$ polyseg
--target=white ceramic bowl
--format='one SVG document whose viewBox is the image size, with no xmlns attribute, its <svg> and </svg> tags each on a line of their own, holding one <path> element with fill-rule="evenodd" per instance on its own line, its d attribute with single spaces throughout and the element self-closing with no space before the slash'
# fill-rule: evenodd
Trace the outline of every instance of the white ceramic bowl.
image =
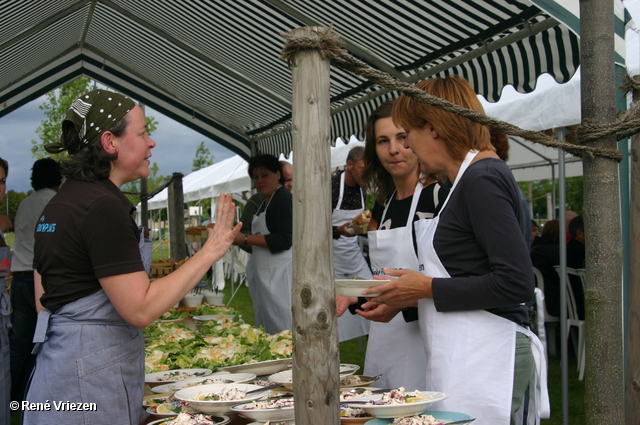
<svg viewBox="0 0 640 425">
<path fill-rule="evenodd" d="M 244 417 L 258 422 L 275 421 L 288 421 L 296 419 L 295 418 L 294 406 L 265 409 L 251 409 L 253 402 L 249 402 L 245 403 L 237 404 L 231 407 L 232 411 Z M 282 400 L 288 400 L 287 398 Z"/>
<path fill-rule="evenodd" d="M 360 408 L 371 415 L 377 418 L 393 418 L 401 416 L 409 416 L 421 414 L 427 410 L 432 403 L 446 399 L 448 395 L 442 392 L 424 391 L 420 391 L 423 401 L 414 401 L 409 403 L 382 405 L 371 405 L 352 403 L 348 401 L 341 403 L 348 406 Z M 374 395 L 362 397 L 350 401 L 376 400 L 380 400 L 384 394 L 374 394 Z"/>
<path fill-rule="evenodd" d="M 292 390 L 293 388 L 292 370 L 288 369 L 273 374 L 268 377 L 269 380 L 282 385 L 287 389 Z M 340 373 L 339 371 L 341 377 L 354 374 L 359 368 L 359 366 L 354 364 L 340 364 Z"/>
<path fill-rule="evenodd" d="M 196 395 L 199 393 L 205 394 L 210 393 L 219 393 L 226 389 L 231 388 L 246 392 L 263 388 L 262 386 L 247 384 L 211 384 L 181 389 L 175 393 L 175 398 L 187 402 L 195 409 L 204 413 L 211 414 L 223 414 L 231 412 L 231 407 L 240 403 L 260 398 L 268 394 L 268 390 L 257 392 L 249 395 L 243 399 L 216 401 L 195 400 Z"/>
<path fill-rule="evenodd" d="M 214 291 L 210 293 L 206 292 L 205 294 L 204 292 L 204 298 L 205 302 L 214 305 L 223 305 L 224 297 L 224 293 L 220 292 L 216 295 Z"/>
<path fill-rule="evenodd" d="M 190 378 L 185 378 L 188 379 L 199 377 L 204 377 L 212 374 L 212 369 L 179 369 L 177 370 L 173 370 L 150 373 L 145 375 L 145 383 L 153 388 L 157 386 L 178 382 L 178 380 L 172 379 L 162 379 L 169 375 L 175 373 L 184 373 L 194 375 Z M 196 372 L 197 373 L 202 376 L 195 376 Z"/>
<path fill-rule="evenodd" d="M 201 383 L 210 380 L 219 380 L 221 384 L 246 383 L 255 379 L 257 375 L 249 373 L 238 373 L 234 374 L 225 372 L 222 372 L 203 377 L 193 378 L 173 383 L 152 388 L 152 391 L 175 392 L 181 389 L 186 388 L 203 385 L 211 385 L 215 383 Z"/>
<path fill-rule="evenodd" d="M 368 288 L 389 282 L 389 280 L 375 280 L 353 279 L 336 279 L 335 283 L 337 293 L 346 297 L 363 297 L 363 290 Z M 374 293 L 370 294 L 367 294 L 366 297 L 374 297 L 380 295 L 379 293 Z"/>
<path fill-rule="evenodd" d="M 216 425 L 224 425 L 229 423 L 230 422 L 230 418 L 226 416 L 220 415 L 216 416 L 213 416 L 211 422 L 203 422 L 203 424 L 210 423 Z M 175 419 L 177 418 L 163 418 L 165 419 L 160 419 L 156 421 L 149 422 L 148 425 L 161 425 L 170 424 L 170 421 Z"/>
<path fill-rule="evenodd" d="M 202 304 L 203 298 L 204 300 L 204 295 L 202 294 L 193 294 L 189 293 L 183 297 L 182 302 L 185 307 L 195 307 L 200 304 Z"/>
<path fill-rule="evenodd" d="M 293 388 L 292 375 L 292 370 L 285 370 L 273 374 L 268 377 L 269 380 L 281 385 L 290 390 L 294 389 Z"/>
<path fill-rule="evenodd" d="M 285 369 L 290 366 L 292 362 L 292 358 L 269 360 L 261 362 L 222 367 L 219 370 L 235 373 L 236 372 L 241 372 L 254 373 L 259 376 L 272 374 Z"/>
</svg>

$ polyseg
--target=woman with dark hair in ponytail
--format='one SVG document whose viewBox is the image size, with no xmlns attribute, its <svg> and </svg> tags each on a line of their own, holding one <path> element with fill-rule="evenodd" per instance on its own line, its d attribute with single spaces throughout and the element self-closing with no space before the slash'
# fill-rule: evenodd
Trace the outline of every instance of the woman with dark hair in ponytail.
<svg viewBox="0 0 640 425">
<path fill-rule="evenodd" d="M 34 285 L 39 313 L 35 337 L 36 365 L 25 400 L 31 403 L 93 403 L 94 408 L 83 410 L 53 409 L 46 411 L 24 411 L 23 424 L 139 424 L 144 385 L 144 344 L 141 330 L 171 308 L 193 288 L 212 265 L 224 256 L 242 225 L 233 226 L 235 209 L 228 193 L 220 196 L 217 213 L 218 226 L 211 230 L 205 244 L 190 260 L 170 275 L 151 283 L 142 260 L 143 235 L 131 216 L 135 208 L 119 189 L 123 185 L 149 175 L 149 159 L 155 143 L 148 134 L 143 110 L 126 96 L 97 88 L 74 101 L 63 122 L 61 140 L 45 147 L 50 154 L 67 150 L 70 155 L 61 161 L 62 174 L 68 179 L 43 210 L 35 230 L 34 267 L 36 271 Z"/>
</svg>

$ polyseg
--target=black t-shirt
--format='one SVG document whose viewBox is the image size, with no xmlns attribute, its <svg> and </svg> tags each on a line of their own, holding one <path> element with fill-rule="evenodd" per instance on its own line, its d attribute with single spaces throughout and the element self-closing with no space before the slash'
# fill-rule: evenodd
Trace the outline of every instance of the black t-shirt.
<svg viewBox="0 0 640 425">
<path fill-rule="evenodd" d="M 41 300 L 43 306 L 54 312 L 68 303 L 95 293 L 101 288 L 98 278 L 141 271 L 145 271 L 138 246 L 139 238 L 139 230 L 131 215 L 134 210 L 133 205 L 109 179 L 93 182 L 84 182 L 68 179 L 44 209 L 36 228 L 33 266 L 42 276 L 42 282 L 45 292 Z"/>
<path fill-rule="evenodd" d="M 266 209 L 266 213 L 265 222 L 270 234 L 264 236 L 269 250 L 273 254 L 290 249 L 292 245 L 292 194 L 285 187 L 281 186 L 274 192 L 267 209 L 265 201 L 260 204 L 256 214 L 260 213 Z"/>
<path fill-rule="evenodd" d="M 522 236 L 526 220 L 517 185 L 509 168 L 501 159 L 485 158 L 471 164 L 459 182 L 447 205 L 439 214 L 440 220 L 434 236 L 433 247 L 451 278 L 433 278 L 433 298 L 437 310 L 442 312 L 484 309 L 519 324 L 530 323 L 527 308 L 521 304 L 533 300 L 535 286 L 528 246 Z"/>
<path fill-rule="evenodd" d="M 398 201 L 393 195 L 382 205 L 376 202 L 372 212 L 372 218 L 378 222 L 378 230 L 386 230 L 405 226 L 407 221 L 413 199 L 413 195 Z M 448 194 L 449 189 L 439 183 L 435 183 L 422 189 L 420 196 L 412 222 L 422 219 L 429 219 L 434 217 L 438 213 L 440 205 L 444 202 Z M 383 222 L 381 222 L 385 207 L 391 201 Z M 414 248 L 417 253 L 417 246 L 414 232 L 412 232 L 414 244 Z"/>
</svg>

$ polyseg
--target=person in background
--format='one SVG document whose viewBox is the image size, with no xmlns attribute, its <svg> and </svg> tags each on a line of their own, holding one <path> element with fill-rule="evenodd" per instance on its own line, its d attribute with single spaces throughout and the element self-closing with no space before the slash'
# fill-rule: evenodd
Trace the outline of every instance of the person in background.
<svg viewBox="0 0 640 425">
<path fill-rule="evenodd" d="M 567 267 L 576 269 L 585 268 L 585 237 L 583 216 L 578 215 L 570 221 L 568 228 L 571 236 L 570 241 L 566 244 L 567 254 Z M 580 319 L 584 319 L 585 315 L 584 308 L 584 290 L 582 282 L 577 276 L 570 275 L 570 282 L 576 303 L 577 312 Z"/>
<path fill-rule="evenodd" d="M 240 233 L 247 234 L 251 234 L 251 221 L 256 212 L 265 198 L 258 192 L 257 192 L 249 198 L 245 204 L 240 220 L 243 222 L 243 226 Z M 289 162 L 282 160 L 280 162 L 284 179 L 283 186 L 291 192 L 293 185 L 293 170 L 292 166 Z M 249 245 L 245 246 L 243 245 L 239 247 L 250 254 L 251 252 L 251 246 Z"/>
<path fill-rule="evenodd" d="M 380 293 L 373 301 L 401 309 L 418 301 L 420 326 L 427 356 L 426 381 L 430 389 L 446 392 L 450 397 L 432 405 L 432 409 L 464 411 L 474 416 L 478 425 L 521 425 L 525 391 L 531 386 L 528 411 L 535 418 L 548 415 L 549 406 L 546 388 L 546 374 L 543 349 L 537 337 L 528 329 L 529 315 L 525 303 L 533 298 L 535 286 L 527 240 L 523 236 L 526 220 L 516 182 L 507 165 L 498 157 L 491 143 L 488 128 L 460 116 L 420 102 L 403 94 L 395 101 L 392 112 L 393 121 L 408 132 L 404 143 L 417 155 L 422 171 L 442 176 L 452 183 L 448 197 L 435 219 L 418 221 L 413 225 L 418 245 L 419 271 L 383 267 L 383 272 L 393 278 L 390 282 L 366 289 L 363 294 Z M 462 77 L 450 76 L 445 78 L 431 78 L 416 84 L 417 88 L 466 108 L 483 113 L 483 109 L 471 85 Z"/>
<path fill-rule="evenodd" d="M 284 178 L 283 185 L 287 190 L 291 192 L 292 191 L 293 183 L 293 169 L 292 164 L 288 162 L 283 160 L 280 163 L 282 168 L 283 178 Z"/>
<path fill-rule="evenodd" d="M 530 247 L 532 248 L 540 238 L 540 230 L 538 225 L 536 221 L 532 219 L 531 224 Z"/>
<path fill-rule="evenodd" d="M 15 238 L 11 270 L 13 277 L 12 281 L 11 302 L 13 310 L 11 315 L 12 329 L 10 333 L 11 353 L 12 401 L 22 401 L 25 393 L 27 383 L 35 362 L 35 355 L 30 354 L 33 348 L 32 342 L 37 320 L 34 289 L 33 252 L 35 239 L 34 234 L 38 219 L 41 215 L 43 209 L 58 190 L 62 182 L 62 176 L 57 162 L 49 157 L 37 160 L 32 166 L 31 184 L 35 192 L 28 196 L 20 203 L 15 218 Z"/>
<path fill-rule="evenodd" d="M 560 246 L 559 242 L 560 232 L 558 219 L 553 219 L 544 224 L 541 236 L 536 244 L 531 248 L 531 259 L 533 267 L 537 268 L 541 272 L 544 282 L 544 286 L 545 306 L 548 313 L 553 316 L 560 316 L 560 279 L 553 266 L 560 265 Z"/>
<path fill-rule="evenodd" d="M 383 275 L 382 267 L 406 268 L 418 271 L 417 247 L 412 224 L 420 219 L 431 219 L 436 215 L 439 205 L 445 200 L 448 190 L 438 183 L 434 176 L 420 174 L 417 156 L 409 149 L 404 146 L 405 130 L 395 125 L 391 117 L 392 102 L 386 102 L 372 113 L 365 126 L 365 166 L 362 179 L 366 188 L 377 197 L 368 230 L 369 252 L 374 275 Z M 362 316 L 371 320 L 364 370 L 365 375 L 383 375 L 376 384 L 384 388 L 404 387 L 408 390 L 426 390 L 426 356 L 417 318 L 417 306 L 400 310 L 383 304 L 379 305 L 372 301 L 361 305 L 356 312 Z"/>
<path fill-rule="evenodd" d="M 10 248 L 6 243 L 2 228 L 0 228 L 0 423 L 6 424 L 10 424 L 10 411 L 9 406 L 11 399 L 10 351 L 9 332 L 10 326 L 10 313 L 11 309 L 9 296 L 7 293 L 5 277 L 10 273 Z M 0 201 L 3 200 L 6 190 L 6 184 L 9 166 L 6 160 L 0 158 Z"/>
<path fill-rule="evenodd" d="M 361 186 L 362 180 L 362 173 L 365 166 L 364 155 L 364 147 L 356 146 L 348 152 L 345 170 L 332 176 L 331 181 L 334 270 L 335 279 L 347 279 L 354 275 L 366 279 L 372 279 L 371 271 L 364 257 L 356 234 L 351 227 L 352 220 L 366 209 L 365 194 Z M 338 317 L 338 333 L 340 342 L 368 334 L 370 322 L 359 316 L 353 315 L 343 315 Z"/>
<path fill-rule="evenodd" d="M 566 236 L 566 242 L 568 243 L 571 239 L 571 234 L 569 228 L 569 226 L 571 222 L 574 218 L 578 216 L 576 212 L 569 210 L 565 212 L 565 222 L 566 230 L 565 228 Z"/>
<path fill-rule="evenodd" d="M 249 285 L 250 294 L 253 301 L 256 326 L 263 326 L 268 333 L 275 334 L 284 330 L 292 330 L 291 292 L 292 288 L 292 195 L 283 185 L 284 181 L 281 165 L 276 156 L 265 154 L 250 158 L 248 171 L 256 190 L 264 198 L 252 217 L 251 234 L 239 233 L 233 243 L 238 246 L 251 247 L 252 256 L 251 273 L 247 268 L 247 276 L 252 275 Z"/>
<path fill-rule="evenodd" d="M 36 364 L 25 399 L 32 403 L 95 402 L 96 410 L 28 410 L 23 412 L 23 425 L 106 423 L 139 425 L 144 389 L 144 341 L 141 330 L 171 308 L 193 289 L 213 263 L 223 257 L 242 225 L 233 226 L 235 210 L 229 194 L 220 195 L 217 212 L 217 226 L 210 230 L 206 243 L 191 259 L 174 272 L 151 283 L 144 267 L 140 250 L 142 235 L 131 215 L 135 209 L 119 188 L 125 184 L 148 176 L 151 153 L 156 144 L 147 133 L 144 112 L 133 100 L 121 94 L 97 88 L 73 101 L 63 121 L 60 141 L 44 146 L 49 153 L 69 152 L 61 162 L 61 171 L 66 181 L 44 209 L 36 227 L 33 264 L 35 271 L 34 286 L 39 313 L 35 336 Z"/>
</svg>

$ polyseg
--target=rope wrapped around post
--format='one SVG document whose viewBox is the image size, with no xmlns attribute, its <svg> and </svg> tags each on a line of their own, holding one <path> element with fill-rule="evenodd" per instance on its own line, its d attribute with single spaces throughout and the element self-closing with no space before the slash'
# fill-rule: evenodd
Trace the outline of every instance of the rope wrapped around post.
<svg viewBox="0 0 640 425">
<path fill-rule="evenodd" d="M 343 47 L 344 43 L 340 40 L 340 36 L 332 31 L 332 25 L 321 35 L 319 40 L 314 40 L 307 38 L 295 38 L 289 33 L 281 34 L 286 40 L 281 56 L 287 63 L 290 68 L 293 64 L 293 59 L 298 51 L 308 49 L 318 49 L 324 57 L 329 58 L 332 64 L 354 74 L 362 76 L 383 87 L 400 92 L 422 102 L 462 116 L 476 122 L 498 130 L 509 135 L 517 136 L 548 147 L 560 149 L 579 157 L 585 154 L 607 158 L 620 162 L 623 154 L 617 149 L 602 148 L 587 146 L 583 144 L 613 134 L 620 140 L 633 134 L 640 132 L 640 119 L 634 118 L 638 112 L 639 106 L 634 103 L 629 111 L 620 115 L 616 122 L 605 126 L 586 123 L 581 125 L 578 131 L 578 139 L 581 144 L 574 144 L 561 141 L 537 131 L 525 130 L 514 125 L 459 106 L 425 92 L 408 83 L 396 79 L 385 72 L 376 69 L 350 55 Z M 625 83 L 628 92 L 630 84 L 639 84 L 627 76 L 633 83 Z"/>
</svg>

